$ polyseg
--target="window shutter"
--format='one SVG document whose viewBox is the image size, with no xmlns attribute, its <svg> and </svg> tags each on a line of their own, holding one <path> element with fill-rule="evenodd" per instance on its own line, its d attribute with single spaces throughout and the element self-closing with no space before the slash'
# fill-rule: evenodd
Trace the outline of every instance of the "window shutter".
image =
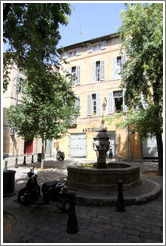
<svg viewBox="0 0 166 246">
<path fill-rule="evenodd" d="M 92 45 L 88 45 L 88 53 L 91 53 L 92 51 Z"/>
<path fill-rule="evenodd" d="M 76 49 L 76 56 L 81 55 L 81 47 L 80 47 Z"/>
<path fill-rule="evenodd" d="M 76 85 L 80 84 L 80 66 L 77 66 L 76 69 Z"/>
<path fill-rule="evenodd" d="M 102 41 L 101 44 L 101 49 L 106 49 L 106 40 L 104 41 Z"/>
<path fill-rule="evenodd" d="M 88 95 L 87 98 L 87 115 L 91 115 L 91 103 L 92 105 L 91 95 Z"/>
<path fill-rule="evenodd" d="M 67 67 L 66 73 L 67 81 L 69 82 L 71 79 L 71 67 L 69 67 L 68 69 Z"/>
<path fill-rule="evenodd" d="M 125 65 L 126 61 L 127 63 L 127 58 L 126 54 L 123 54 L 121 57 L 122 61 L 122 65 Z"/>
<path fill-rule="evenodd" d="M 18 75 L 16 78 L 16 91 L 19 92 L 20 92 L 21 88 L 19 87 L 21 87 L 20 82 L 20 77 Z"/>
<path fill-rule="evenodd" d="M 96 115 L 100 115 L 100 94 L 96 94 Z"/>
<path fill-rule="evenodd" d="M 100 80 L 105 80 L 105 64 L 104 60 L 101 60 L 100 63 Z"/>
<path fill-rule="evenodd" d="M 147 109 L 148 105 L 148 104 L 145 100 L 143 94 L 141 94 L 141 102 L 144 109 Z"/>
<path fill-rule="evenodd" d="M 67 51 L 62 54 L 63 59 L 66 59 L 68 55 L 68 52 Z"/>
<path fill-rule="evenodd" d="M 75 107 L 80 107 L 80 96 L 77 96 L 76 100 Z M 80 109 L 79 111 L 79 116 L 80 114 Z"/>
<path fill-rule="evenodd" d="M 125 103 L 125 96 L 126 90 L 127 89 L 123 88 L 123 112 L 126 112 L 128 109 L 127 105 Z"/>
<path fill-rule="evenodd" d="M 116 79 L 117 78 L 116 71 L 117 61 L 117 57 L 113 57 L 112 62 L 112 75 L 113 79 Z"/>
<path fill-rule="evenodd" d="M 113 97 L 113 92 L 109 92 L 108 95 L 108 114 L 113 114 L 114 110 L 114 106 Z"/>
<path fill-rule="evenodd" d="M 94 63 L 96 62 L 92 63 L 92 82 L 96 82 L 96 63 Z"/>
</svg>

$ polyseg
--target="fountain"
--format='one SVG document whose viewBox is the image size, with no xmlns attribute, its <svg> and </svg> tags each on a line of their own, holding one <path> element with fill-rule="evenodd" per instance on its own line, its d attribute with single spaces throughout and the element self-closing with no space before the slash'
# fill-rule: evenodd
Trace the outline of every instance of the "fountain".
<svg viewBox="0 0 166 246">
<path fill-rule="evenodd" d="M 105 129 L 101 123 L 99 129 L 97 129 L 93 138 L 94 139 L 93 143 L 93 147 L 97 154 L 97 162 L 89 167 L 83 164 L 79 166 L 80 165 L 72 165 L 68 166 L 68 172 L 67 183 L 71 188 L 75 190 L 79 189 L 95 191 L 109 191 L 113 189 L 117 189 L 117 184 L 119 180 L 122 180 L 124 185 L 124 189 L 128 189 L 141 182 L 140 177 L 140 167 L 130 165 L 123 162 L 114 162 L 106 163 L 106 154 L 109 148 L 109 137 L 106 129 Z"/>
<path fill-rule="evenodd" d="M 119 182 L 123 184 L 123 188 L 125 195 L 125 203 L 129 205 L 134 204 L 139 204 L 151 201 L 160 195 L 161 191 L 161 186 L 153 181 L 149 180 L 144 177 L 140 177 L 140 167 L 133 162 L 128 163 L 120 161 L 106 163 L 106 154 L 109 148 L 109 137 L 107 131 L 104 127 L 104 122 L 102 117 L 102 121 L 100 127 L 97 129 L 93 138 L 93 148 L 96 152 L 97 156 L 97 162 L 85 164 L 86 163 L 76 163 L 67 167 L 68 171 L 68 176 L 66 182 L 69 187 L 76 192 L 77 202 L 78 204 L 103 206 L 104 205 L 115 205 L 117 202 L 117 196 L 116 194 Z M 103 103 L 103 112 L 105 109 L 107 103 Z M 148 191 L 143 188 L 149 187 Z"/>
</svg>

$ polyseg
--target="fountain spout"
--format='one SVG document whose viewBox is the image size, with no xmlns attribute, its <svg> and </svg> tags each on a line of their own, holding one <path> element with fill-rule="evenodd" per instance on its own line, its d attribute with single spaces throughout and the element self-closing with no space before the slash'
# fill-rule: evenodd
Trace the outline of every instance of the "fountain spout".
<svg viewBox="0 0 166 246">
<path fill-rule="evenodd" d="M 97 155 L 97 160 L 96 167 L 99 168 L 105 168 L 107 167 L 106 160 L 106 154 L 109 149 L 109 136 L 107 132 L 106 128 L 103 127 L 103 124 L 101 124 L 99 128 L 100 129 L 97 129 L 93 138 L 94 139 L 93 144 L 93 149 L 96 151 Z"/>
</svg>

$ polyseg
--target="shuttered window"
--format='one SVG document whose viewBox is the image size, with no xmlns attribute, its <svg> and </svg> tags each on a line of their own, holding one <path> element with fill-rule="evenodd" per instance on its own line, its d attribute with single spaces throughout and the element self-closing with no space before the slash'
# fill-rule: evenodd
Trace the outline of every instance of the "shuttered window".
<svg viewBox="0 0 166 246">
<path fill-rule="evenodd" d="M 92 95 L 88 95 L 87 98 L 87 114 L 88 116 L 93 115 L 100 115 L 100 94 L 90 94 Z"/>
<path fill-rule="evenodd" d="M 105 64 L 104 60 L 100 60 L 102 61 L 93 62 L 92 65 L 92 82 L 94 83 L 98 81 L 105 80 Z"/>
<path fill-rule="evenodd" d="M 106 41 L 102 41 L 101 43 L 101 47 L 102 51 L 104 49 L 106 49 Z"/>
<path fill-rule="evenodd" d="M 120 57 L 113 57 L 112 62 L 112 66 L 113 72 L 112 70 L 113 78 L 114 79 L 121 79 L 121 74 L 120 76 L 121 68 L 121 61 Z"/>
<path fill-rule="evenodd" d="M 108 93 L 108 114 L 113 114 L 116 110 L 116 112 L 120 112 L 123 108 L 123 110 L 125 113 L 128 109 L 127 105 L 125 103 L 125 93 L 126 89 L 123 89 L 123 93 L 122 91 L 114 91 L 114 92 L 112 91 Z"/>
<path fill-rule="evenodd" d="M 16 78 L 16 92 L 18 93 L 23 92 L 23 85 L 24 79 L 18 76 Z"/>
<path fill-rule="evenodd" d="M 80 47 L 76 49 L 76 56 L 81 55 L 81 47 Z"/>
</svg>

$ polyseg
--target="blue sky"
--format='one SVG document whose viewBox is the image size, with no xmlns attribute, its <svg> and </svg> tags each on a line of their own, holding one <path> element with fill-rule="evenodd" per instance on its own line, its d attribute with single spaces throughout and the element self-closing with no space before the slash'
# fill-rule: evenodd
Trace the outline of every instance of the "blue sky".
<svg viewBox="0 0 166 246">
<path fill-rule="evenodd" d="M 116 27 L 121 26 L 120 14 L 121 10 L 126 8 L 125 7 L 124 3 L 117 3 L 109 2 L 105 3 L 97 2 L 92 3 L 88 2 L 82 3 L 72 3 L 71 10 L 72 8 L 72 13 L 69 17 L 69 24 L 66 26 L 61 26 L 60 29 L 61 39 L 59 42 L 58 47 L 62 47 L 87 40 L 102 36 L 113 33 L 117 31 Z"/>
</svg>

